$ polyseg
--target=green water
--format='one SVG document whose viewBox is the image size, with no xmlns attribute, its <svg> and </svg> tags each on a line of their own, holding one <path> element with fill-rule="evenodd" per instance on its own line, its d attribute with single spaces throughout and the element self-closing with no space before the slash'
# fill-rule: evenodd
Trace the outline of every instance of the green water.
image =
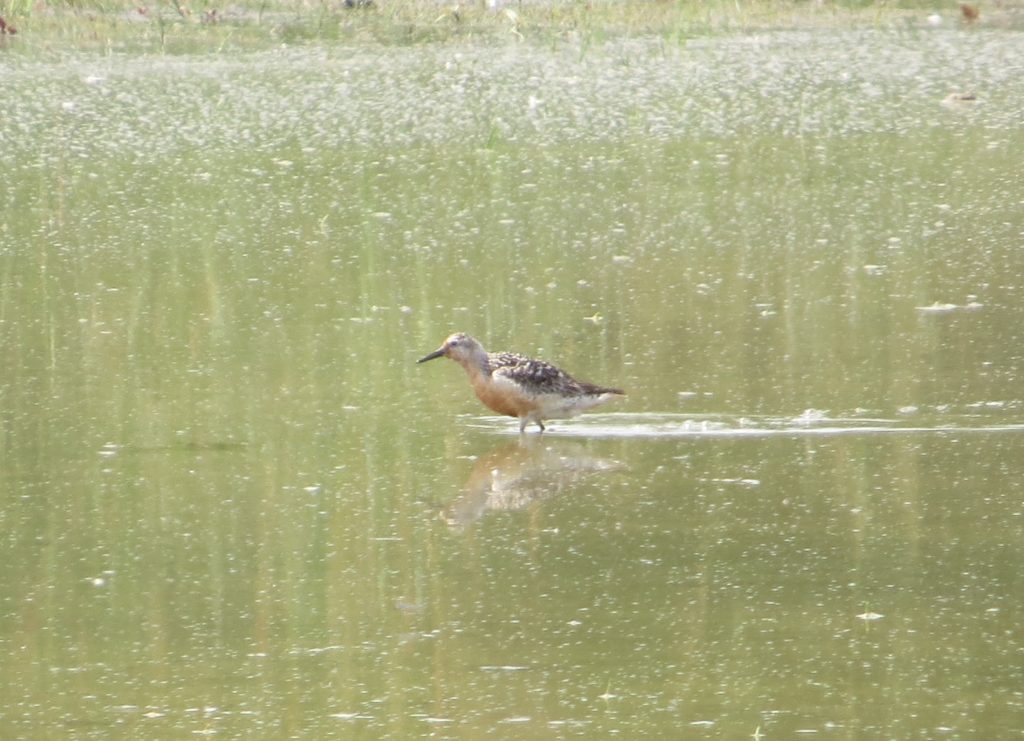
<svg viewBox="0 0 1024 741">
<path fill-rule="evenodd" d="M 199 57 L 4 55 L 6 113 L 0 120 L 0 443 L 0 557 L 0 735 L 5 737 L 498 738 L 763 738 L 1003 738 L 1024 731 L 1020 564 L 1024 555 L 1024 327 L 1023 38 L 1016 32 L 937 31 L 778 33 L 668 45 L 638 38 L 589 48 L 512 46 L 335 47 Z M 629 396 L 596 414 L 517 440 L 517 422 L 489 417 L 454 364 L 413 362 L 459 329 L 492 347 L 539 355 L 588 380 L 626 388 Z M 967 87 L 978 101 L 944 107 L 947 92 Z"/>
</svg>

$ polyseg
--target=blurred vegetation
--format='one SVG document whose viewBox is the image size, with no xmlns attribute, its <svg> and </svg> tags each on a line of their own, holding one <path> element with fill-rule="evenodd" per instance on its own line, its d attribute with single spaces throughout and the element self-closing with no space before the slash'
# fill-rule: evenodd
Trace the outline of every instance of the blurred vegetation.
<svg viewBox="0 0 1024 741">
<path fill-rule="evenodd" d="M 952 2 L 867 2 L 863 0 L 757 0 L 530 0 L 509 2 L 502 0 L 181 0 L 0 0 L 0 16 L 17 29 L 17 35 L 0 34 L 4 49 L 63 48 L 155 49 L 165 52 L 216 51 L 324 41 L 376 42 L 389 45 L 473 41 L 555 43 L 564 40 L 592 43 L 623 35 L 657 35 L 680 42 L 695 36 L 766 29 L 905 24 L 922 25 L 929 14 L 942 13 L 945 24 L 963 23 L 958 6 Z"/>
</svg>

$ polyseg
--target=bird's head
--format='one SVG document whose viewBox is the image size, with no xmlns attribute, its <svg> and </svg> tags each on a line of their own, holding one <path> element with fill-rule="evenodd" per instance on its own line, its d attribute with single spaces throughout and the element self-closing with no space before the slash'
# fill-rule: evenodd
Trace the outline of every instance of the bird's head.
<svg viewBox="0 0 1024 741">
<path fill-rule="evenodd" d="M 464 333 L 460 332 L 451 335 L 447 338 L 440 348 L 418 360 L 419 364 L 443 356 L 464 364 L 479 355 L 486 355 L 482 345 L 474 338 Z"/>
</svg>

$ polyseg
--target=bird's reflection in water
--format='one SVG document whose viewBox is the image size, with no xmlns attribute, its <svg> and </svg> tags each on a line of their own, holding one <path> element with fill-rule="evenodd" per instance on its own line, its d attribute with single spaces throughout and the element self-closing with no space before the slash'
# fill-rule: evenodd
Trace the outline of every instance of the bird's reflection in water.
<svg viewBox="0 0 1024 741">
<path fill-rule="evenodd" d="M 477 459 L 461 494 L 444 508 L 442 516 L 453 529 L 461 529 L 476 521 L 489 511 L 522 509 L 534 502 L 566 491 L 584 479 L 599 474 L 620 470 L 625 466 L 617 461 L 598 458 L 588 454 L 582 446 L 532 438 L 521 438 L 517 442 L 504 445 L 493 450 Z"/>
</svg>

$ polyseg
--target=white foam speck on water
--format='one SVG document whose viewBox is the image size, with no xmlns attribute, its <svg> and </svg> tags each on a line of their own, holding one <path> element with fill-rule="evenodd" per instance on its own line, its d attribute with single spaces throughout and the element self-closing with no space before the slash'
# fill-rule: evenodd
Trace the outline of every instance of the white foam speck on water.
<svg viewBox="0 0 1024 741">
<path fill-rule="evenodd" d="M 885 616 L 879 613 L 871 612 L 867 612 L 856 615 L 858 619 L 866 621 L 873 621 L 881 619 Z"/>
</svg>

